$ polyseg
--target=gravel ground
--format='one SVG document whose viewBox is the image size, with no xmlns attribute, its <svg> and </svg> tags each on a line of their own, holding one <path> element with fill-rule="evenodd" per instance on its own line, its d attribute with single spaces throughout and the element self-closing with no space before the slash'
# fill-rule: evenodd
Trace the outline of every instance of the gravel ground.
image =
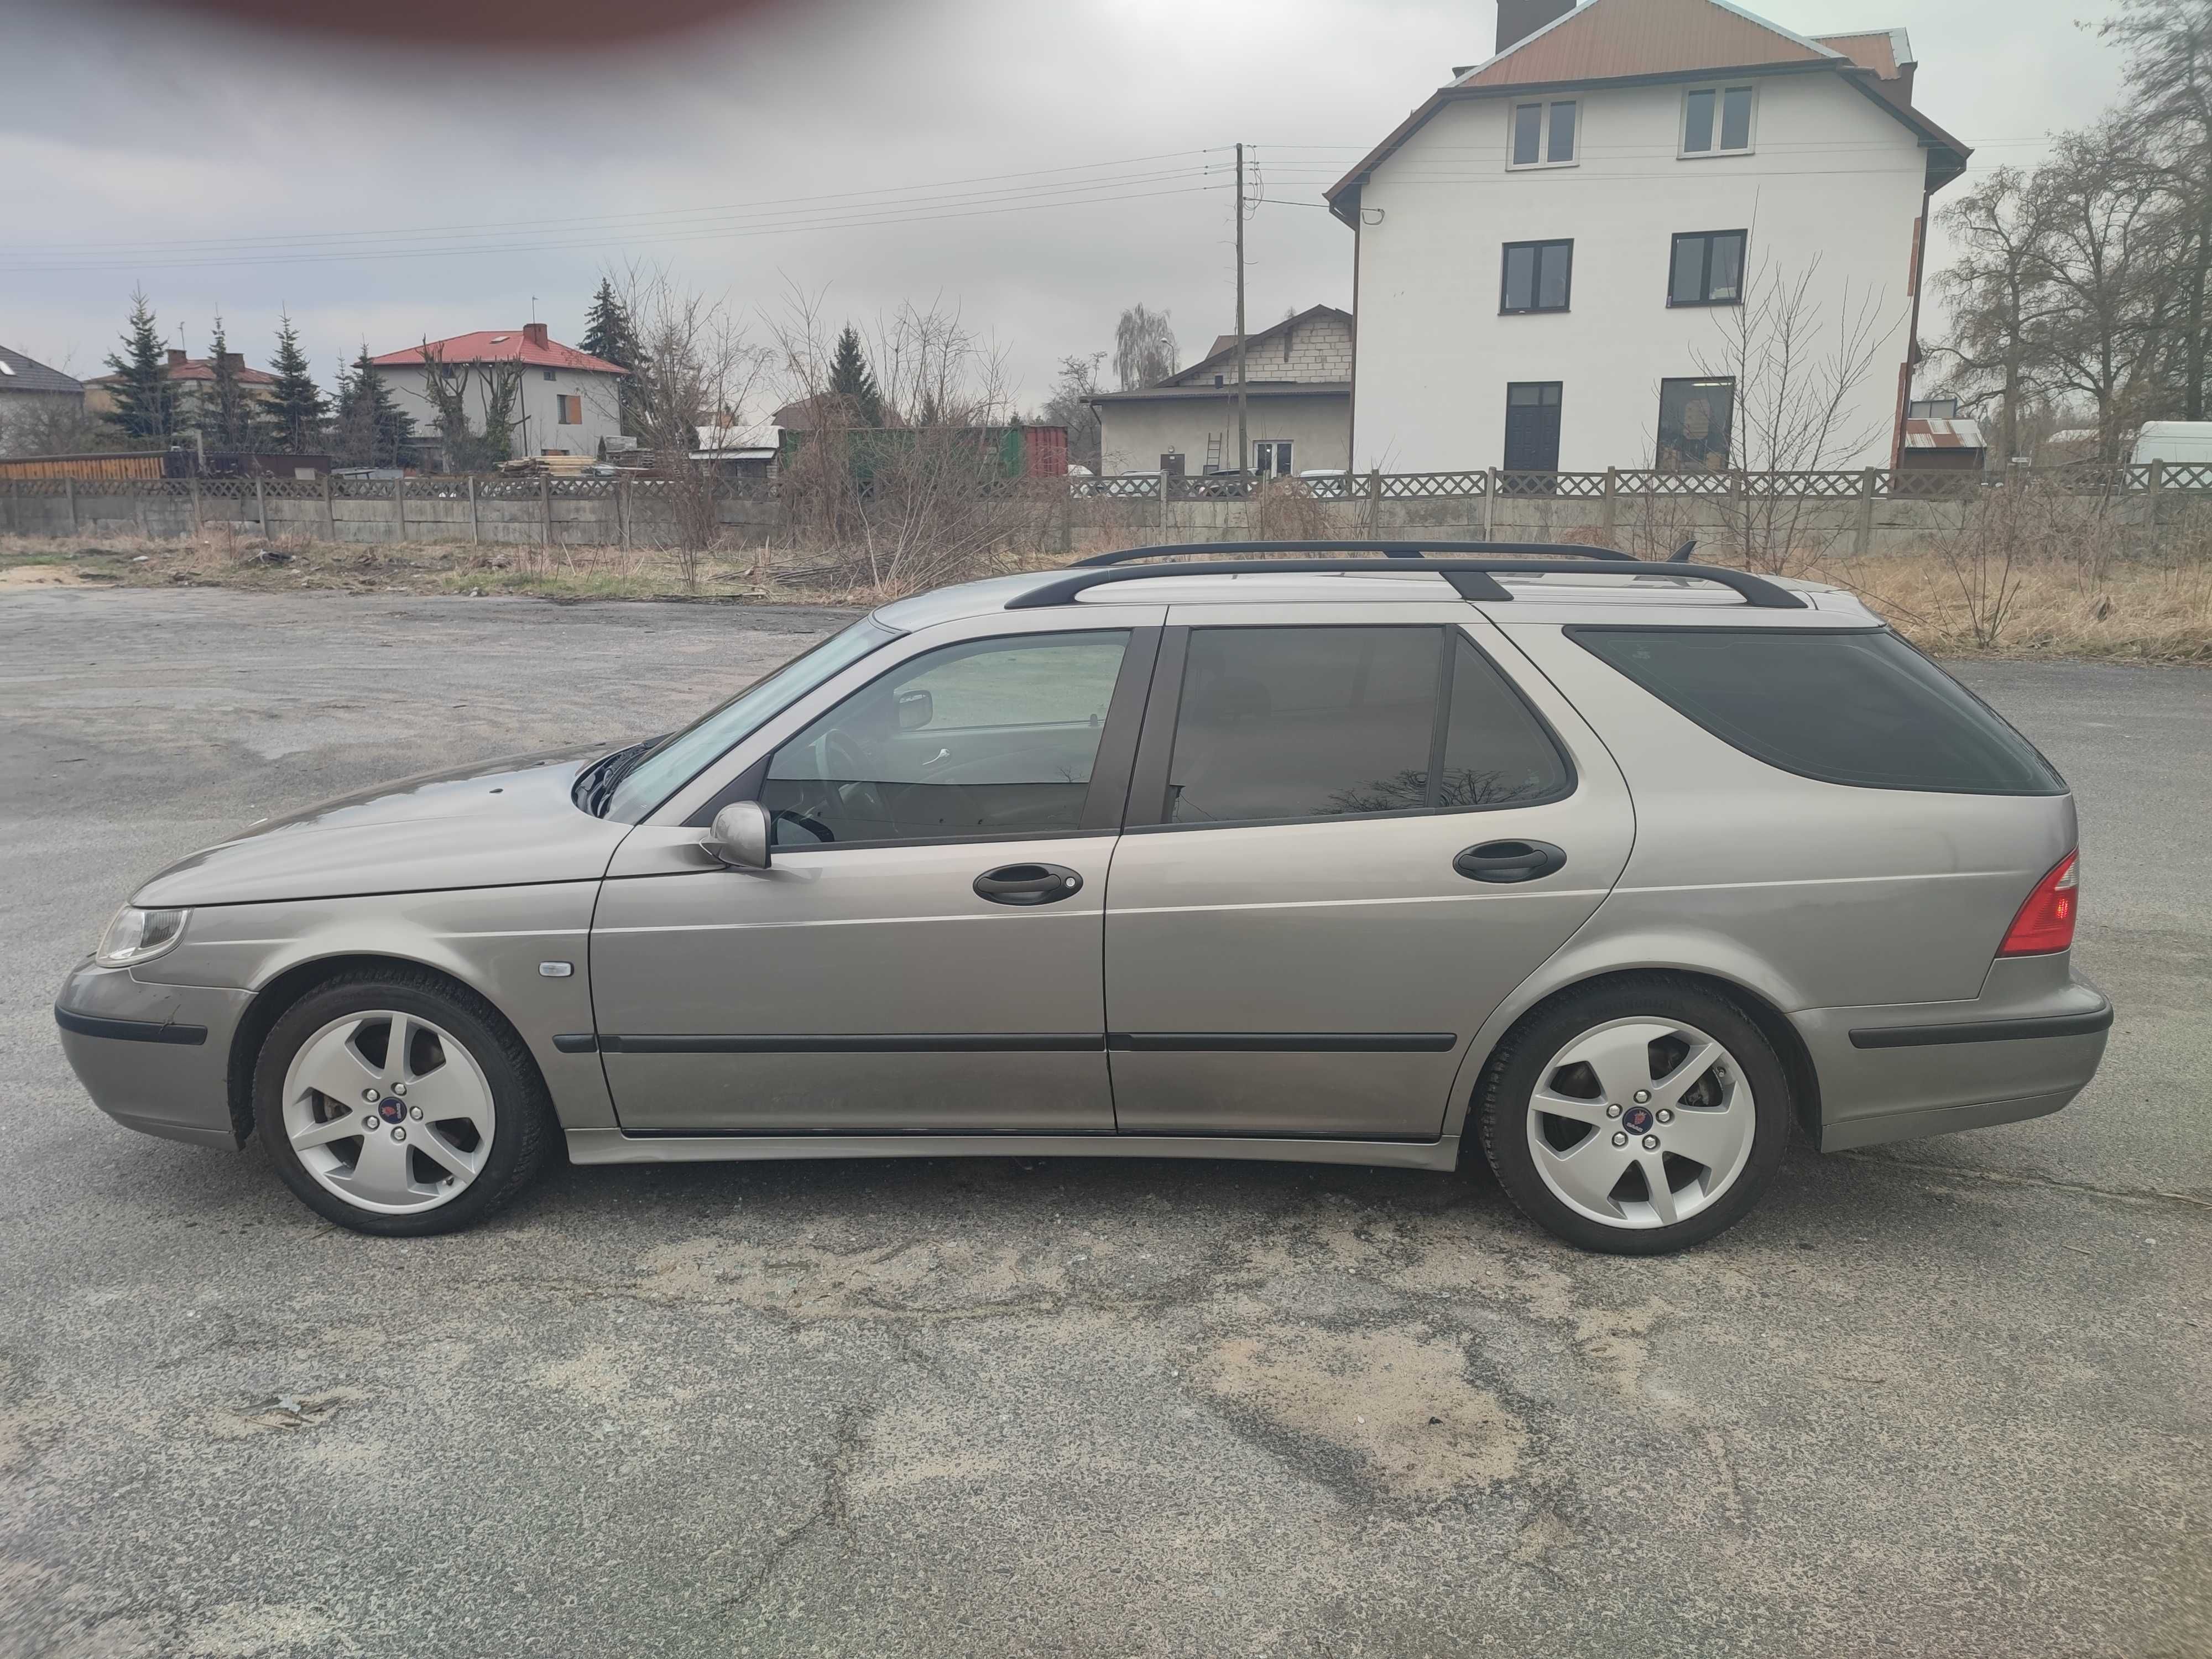
<svg viewBox="0 0 2212 1659">
<path fill-rule="evenodd" d="M 446 761 L 661 727 L 831 627 L 833 612 L 712 607 L 56 590 L 0 597 L 0 1656 L 769 1655 L 2115 1655 L 2171 1659 L 2212 1652 L 2212 1452 L 2207 1443 L 2212 1239 L 2212 674 L 2053 664 L 1970 665 L 1964 675 L 2041 743 L 2081 791 L 2088 875 L 2081 960 L 2122 1007 L 2104 1074 L 2068 1112 L 2038 1123 L 1825 1160 L 1800 1150 L 1762 1210 L 1712 1246 L 1657 1262 L 1574 1255 L 1519 1221 L 1488 1177 L 1256 1165 L 976 1160 L 562 1170 L 490 1227 L 449 1240 L 376 1243 L 325 1225 L 279 1188 L 258 1152 L 210 1153 L 131 1134 L 94 1112 L 64 1064 L 47 1012 L 54 988 L 136 878 L 270 809 Z"/>
</svg>

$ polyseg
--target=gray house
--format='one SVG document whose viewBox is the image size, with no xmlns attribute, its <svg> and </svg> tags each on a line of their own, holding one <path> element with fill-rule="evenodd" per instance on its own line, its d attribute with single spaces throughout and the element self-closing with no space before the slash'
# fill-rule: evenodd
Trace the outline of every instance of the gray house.
<svg viewBox="0 0 2212 1659">
<path fill-rule="evenodd" d="M 1245 338 L 1245 389 L 1250 452 L 1242 464 L 1261 476 L 1279 477 L 1347 466 L 1352 370 L 1352 316 L 1331 306 L 1315 306 Z M 1237 471 L 1237 392 L 1234 336 L 1222 336 L 1204 359 L 1148 387 L 1089 397 L 1101 420 L 1102 471 L 1105 476 L 1169 469 L 1193 474 Z"/>
<path fill-rule="evenodd" d="M 82 410 L 86 400 L 83 383 L 5 346 L 0 346 L 0 453 L 5 453 L 15 446 L 10 441 L 11 431 L 27 431 L 40 416 Z"/>
</svg>

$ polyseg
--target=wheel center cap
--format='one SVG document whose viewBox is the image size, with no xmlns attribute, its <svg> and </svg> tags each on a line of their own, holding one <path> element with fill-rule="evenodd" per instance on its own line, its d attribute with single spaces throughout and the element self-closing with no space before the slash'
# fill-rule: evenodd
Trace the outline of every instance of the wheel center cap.
<svg viewBox="0 0 2212 1659">
<path fill-rule="evenodd" d="M 398 1124 L 404 1121 L 407 1114 L 407 1108 L 405 1103 L 395 1097 L 387 1096 L 378 1103 L 376 1110 L 384 1121 L 389 1124 Z"/>
<path fill-rule="evenodd" d="M 1624 1112 L 1621 1121 L 1624 1127 L 1631 1133 L 1638 1135 L 1647 1133 L 1651 1127 L 1654 1121 L 1653 1112 L 1646 1106 L 1632 1106 Z"/>
</svg>

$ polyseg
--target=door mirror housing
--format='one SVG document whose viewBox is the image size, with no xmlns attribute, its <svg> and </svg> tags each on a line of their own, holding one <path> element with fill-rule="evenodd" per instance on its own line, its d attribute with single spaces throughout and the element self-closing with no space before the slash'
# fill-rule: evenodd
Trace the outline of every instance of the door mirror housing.
<svg viewBox="0 0 2212 1659">
<path fill-rule="evenodd" d="M 734 801 L 719 811 L 702 846 L 712 855 L 730 868 L 762 872 L 770 868 L 773 821 L 769 812 L 758 801 Z"/>
<path fill-rule="evenodd" d="M 896 698 L 896 727 L 902 732 L 911 732 L 927 727 L 933 720 L 933 697 L 929 690 L 918 689 L 902 692 Z"/>
</svg>

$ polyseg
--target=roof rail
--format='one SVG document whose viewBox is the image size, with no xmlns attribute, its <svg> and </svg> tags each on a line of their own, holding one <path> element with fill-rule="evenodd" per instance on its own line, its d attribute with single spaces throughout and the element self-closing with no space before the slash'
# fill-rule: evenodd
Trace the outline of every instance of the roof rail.
<svg viewBox="0 0 2212 1659">
<path fill-rule="evenodd" d="M 1632 556 L 1607 548 L 1533 542 L 1356 540 L 1289 541 L 1241 541 L 1145 547 L 1100 554 L 1076 562 L 1074 568 L 1116 566 L 1149 559 L 1203 554 L 1288 553 L 1315 555 L 1367 553 L 1395 559 L 1414 559 L 1432 552 L 1453 556 L 1550 556 L 1581 560 L 1636 562 Z"/>
<path fill-rule="evenodd" d="M 1646 574 L 1675 582 L 1699 580 L 1727 586 L 1741 595 L 1748 607 L 1768 609 L 1809 609 L 1801 596 L 1751 573 L 1716 567 L 1644 562 L 1616 555 L 1609 558 L 1579 558 L 1545 563 L 1526 559 L 1485 557 L 1407 560 L 1444 577 L 1463 599 L 1491 602 L 1512 600 L 1515 595 L 1494 578 L 1498 574 L 1590 575 Z M 1224 561 L 1188 563 L 1168 568 L 1131 566 L 1101 568 L 1091 560 L 1008 601 L 1006 610 L 1044 608 L 1067 603 L 1091 588 L 1126 581 L 1164 578 L 1249 574 L 1375 574 L 1380 567 L 1374 559 L 1309 558 L 1285 560 Z"/>
</svg>

